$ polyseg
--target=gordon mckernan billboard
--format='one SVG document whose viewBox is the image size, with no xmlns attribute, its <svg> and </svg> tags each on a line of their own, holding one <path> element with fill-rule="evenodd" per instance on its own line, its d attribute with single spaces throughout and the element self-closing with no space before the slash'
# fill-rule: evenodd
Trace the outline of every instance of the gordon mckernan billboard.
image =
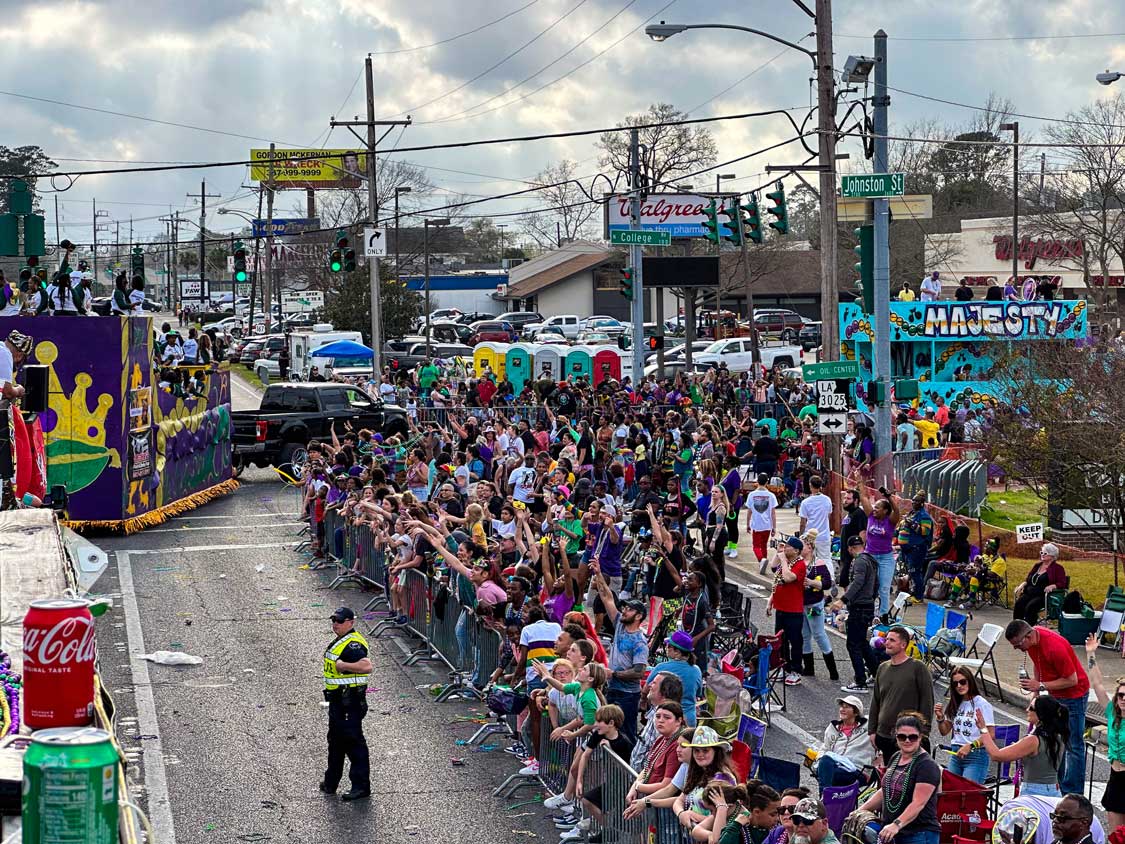
<svg viewBox="0 0 1125 844">
<path fill-rule="evenodd" d="M 271 153 L 270 149 L 251 149 L 250 154 L 252 179 L 261 182 L 271 183 L 279 189 L 322 189 L 359 188 L 363 183 L 367 168 L 365 151 L 341 149 L 320 150 L 314 149 L 275 149 L 272 153 L 273 162 L 272 175 L 270 165 Z"/>
</svg>

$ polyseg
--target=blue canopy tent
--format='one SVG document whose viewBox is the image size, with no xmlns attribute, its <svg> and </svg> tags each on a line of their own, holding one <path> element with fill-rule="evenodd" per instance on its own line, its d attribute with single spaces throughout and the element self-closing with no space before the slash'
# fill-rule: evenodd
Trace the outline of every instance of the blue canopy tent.
<svg viewBox="0 0 1125 844">
<path fill-rule="evenodd" d="M 364 358 L 369 359 L 373 358 L 373 350 L 363 344 L 350 340 L 340 340 L 321 347 L 310 353 L 310 357 L 353 358 Z"/>
</svg>

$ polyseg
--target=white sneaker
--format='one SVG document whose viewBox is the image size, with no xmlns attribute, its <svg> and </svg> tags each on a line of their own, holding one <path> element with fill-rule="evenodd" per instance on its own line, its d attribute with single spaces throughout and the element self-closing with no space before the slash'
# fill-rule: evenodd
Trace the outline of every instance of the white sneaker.
<svg viewBox="0 0 1125 844">
<path fill-rule="evenodd" d="M 561 793 L 548 798 L 543 801 L 543 806 L 548 809 L 565 809 L 573 807 L 573 801 L 566 798 L 565 793 Z"/>
<path fill-rule="evenodd" d="M 793 686 L 801 684 L 802 680 L 802 676 L 794 672 L 785 675 L 784 684 L 788 686 Z"/>
<path fill-rule="evenodd" d="M 869 693 L 872 689 L 866 685 L 861 686 L 854 683 L 852 683 L 841 687 L 841 691 L 851 694 L 858 694 Z"/>
<path fill-rule="evenodd" d="M 538 776 L 540 768 L 538 760 L 531 759 L 526 766 L 520 769 L 519 774 L 522 776 Z"/>
<path fill-rule="evenodd" d="M 585 831 L 576 826 L 575 827 L 560 834 L 560 842 L 575 842 L 584 840 L 585 836 Z"/>
<path fill-rule="evenodd" d="M 738 554 L 737 548 L 732 548 L 726 550 L 725 554 L 728 558 L 733 559 L 737 558 Z"/>
<path fill-rule="evenodd" d="M 768 563 L 768 556 L 762 559 L 759 563 L 759 574 L 765 576 Z"/>
</svg>

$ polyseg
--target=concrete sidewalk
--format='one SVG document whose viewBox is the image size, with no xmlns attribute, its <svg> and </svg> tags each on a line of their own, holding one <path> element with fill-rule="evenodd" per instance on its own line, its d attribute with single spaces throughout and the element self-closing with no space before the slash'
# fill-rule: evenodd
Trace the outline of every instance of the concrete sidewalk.
<svg viewBox="0 0 1125 844">
<path fill-rule="evenodd" d="M 1018 687 L 1018 671 L 1025 663 L 1026 655 L 1016 650 L 1001 636 L 993 652 L 995 663 L 1007 700 L 1018 702 L 1024 699 Z M 737 572 L 741 579 L 769 590 L 772 586 L 773 578 L 759 574 L 749 536 L 742 530 L 738 547 L 738 558 L 727 562 L 728 571 Z M 1012 619 L 1011 610 L 1000 607 L 989 607 L 969 612 L 967 647 L 971 647 L 983 625 L 991 622 L 1004 628 Z M 1125 665 L 1120 664 L 1123 658 L 1119 651 L 1102 647 L 1098 652 L 1098 658 L 1104 677 L 1111 678 L 1125 673 Z M 778 509 L 777 514 L 778 531 L 788 536 L 799 531 L 799 517 L 793 509 Z M 903 619 L 908 625 L 924 628 L 928 602 L 907 607 Z M 1077 644 L 1074 648 L 1082 665 L 1086 665 L 1084 646 Z M 990 671 L 984 670 L 985 677 L 993 681 Z M 828 629 L 843 638 L 843 633 Z M 1032 669 L 1028 659 L 1027 666 L 1030 673 Z M 1012 590 L 1018 584 L 1012 583 Z"/>
</svg>

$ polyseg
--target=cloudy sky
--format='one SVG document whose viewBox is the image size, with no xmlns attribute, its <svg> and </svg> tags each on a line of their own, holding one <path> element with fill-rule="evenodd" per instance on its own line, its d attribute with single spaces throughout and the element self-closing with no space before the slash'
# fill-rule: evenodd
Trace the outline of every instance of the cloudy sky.
<svg viewBox="0 0 1125 844">
<path fill-rule="evenodd" d="M 364 112 L 363 57 L 374 54 L 377 118 L 413 117 L 414 125 L 387 137 L 388 148 L 609 126 L 659 100 L 701 117 L 789 107 L 799 121 L 813 99 L 808 57 L 754 36 L 732 32 L 688 32 L 657 45 L 642 34 L 646 21 L 729 23 L 759 28 L 812 48 L 812 21 L 790 0 L 448 0 L 228 0 L 67 2 L 0 0 L 0 93 L 6 146 L 38 144 L 67 171 L 127 166 L 127 162 L 197 162 L 246 158 L 249 149 L 275 141 L 282 146 L 353 146 L 346 129 L 328 130 L 331 114 L 345 119 Z M 870 36 L 880 25 L 889 33 L 889 84 L 904 91 L 980 106 L 993 91 L 1030 116 L 1059 117 L 1110 92 L 1092 78 L 1106 67 L 1125 71 L 1125 5 L 1118 0 L 969 0 L 954 5 L 909 0 L 837 0 L 834 15 L 836 66 L 850 53 L 871 52 Z M 58 196 L 63 237 L 89 243 L 92 198 L 126 229 L 131 214 L 137 239 L 164 229 L 155 219 L 171 209 L 198 215 L 199 178 L 206 175 L 210 207 L 255 208 L 246 167 L 85 177 Z M 581 176 L 597 173 L 597 153 L 590 138 L 398 154 L 424 168 L 441 191 L 482 197 L 519 189 L 546 165 L 566 156 L 577 161 Z M 792 136 L 784 119 L 772 117 L 714 124 L 721 161 Z M 931 117 L 955 125 L 969 121 L 973 110 L 894 93 L 891 126 Z M 800 149 L 796 145 L 731 167 L 743 188 L 759 186 L 766 163 L 791 163 Z M 474 207 L 474 212 L 513 212 L 527 204 L 506 199 Z M 302 196 L 283 193 L 276 213 L 293 212 Z M 210 228 L 236 229 L 233 218 L 209 216 Z M 422 207 L 441 205 L 446 193 L 418 199 Z M 66 103 L 146 118 L 136 119 L 58 104 Z M 1043 123 L 1020 117 L 1023 133 Z"/>
</svg>

